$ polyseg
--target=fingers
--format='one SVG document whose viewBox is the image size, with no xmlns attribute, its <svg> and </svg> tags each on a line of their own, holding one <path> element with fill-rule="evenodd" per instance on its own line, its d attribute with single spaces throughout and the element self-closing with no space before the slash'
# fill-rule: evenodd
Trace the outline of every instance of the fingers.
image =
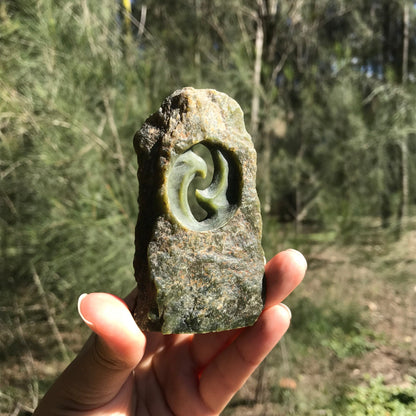
<svg viewBox="0 0 416 416">
<path fill-rule="evenodd" d="M 290 310 L 285 306 L 280 304 L 296 287 L 302 280 L 306 271 L 307 265 L 303 255 L 295 250 L 287 250 L 275 256 L 265 267 L 266 283 L 266 297 L 264 310 L 256 323 L 251 327 L 241 330 L 228 331 L 223 333 L 202 335 L 195 335 L 191 348 L 192 354 L 199 366 L 206 366 L 200 377 L 200 394 L 206 405 L 215 413 L 219 413 L 265 357 L 281 338 L 289 326 L 291 315 Z"/>
<path fill-rule="evenodd" d="M 168 349 L 161 354 L 156 354 L 152 361 L 152 368 L 169 407 L 173 414 L 180 416 L 188 415 L 197 416 L 205 416 L 211 413 L 199 395 L 197 371 L 196 367 L 189 350 L 192 340 L 192 336 L 183 337 L 180 342 L 175 343 L 174 348 Z"/>
<path fill-rule="evenodd" d="M 290 322 L 290 312 L 287 307 L 281 305 L 277 305 L 264 310 L 257 322 L 253 326 L 246 329 L 238 336 L 236 340 L 225 349 L 212 360 L 201 374 L 199 388 L 200 395 L 207 407 L 215 414 L 219 414 L 236 392 L 240 389 L 247 379 L 276 344 L 287 330 Z"/>
<path fill-rule="evenodd" d="M 302 254 L 295 250 L 289 249 L 278 254 L 271 259 L 265 266 L 266 282 L 266 297 L 265 308 L 269 308 L 282 302 L 296 287 L 303 279 L 307 267 L 306 262 Z M 203 367 L 238 336 L 242 330 L 235 330 L 215 333 L 195 335 L 191 348 L 191 351 L 198 366 Z"/>
<path fill-rule="evenodd" d="M 196 364 L 196 366 L 202 370 L 221 350 L 226 348 L 244 329 L 238 329 L 220 332 L 195 335 L 191 347 L 191 353 Z"/>
<path fill-rule="evenodd" d="M 265 266 L 266 284 L 266 296 L 265 309 L 280 303 L 296 288 L 303 279 L 307 268 L 307 264 L 303 255 L 299 252 L 293 249 L 289 249 L 274 256 Z"/>
<path fill-rule="evenodd" d="M 84 321 L 95 333 L 89 340 L 77 357 L 64 372 L 44 399 L 48 413 L 36 413 L 40 414 L 49 414 L 54 403 L 60 403 L 61 408 L 65 407 L 85 411 L 103 406 L 115 398 L 125 384 L 132 371 L 137 365 L 143 356 L 145 345 L 145 337 L 135 323 L 125 303 L 117 297 L 102 293 L 94 293 L 80 297 L 79 304 L 79 312 Z"/>
</svg>

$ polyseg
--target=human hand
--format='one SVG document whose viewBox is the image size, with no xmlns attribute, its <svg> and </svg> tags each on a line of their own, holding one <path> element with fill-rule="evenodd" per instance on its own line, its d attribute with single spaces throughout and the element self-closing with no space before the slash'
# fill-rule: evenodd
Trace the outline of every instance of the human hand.
<svg viewBox="0 0 416 416">
<path fill-rule="evenodd" d="M 218 415 L 251 374 L 272 349 L 287 330 L 291 317 L 289 309 L 281 303 L 302 280 L 306 270 L 306 261 L 300 253 L 294 250 L 288 250 L 278 254 L 267 263 L 265 270 L 267 291 L 264 310 L 255 324 L 251 327 L 215 333 L 188 335 L 163 335 L 159 333 L 144 333 L 137 327 L 129 310 L 133 305 L 137 292 L 133 291 L 124 302 L 112 295 L 101 293 L 94 293 L 80 297 L 79 310 L 84 321 L 94 332 L 79 354 L 53 385 L 35 411 L 34 416 L 75 416 L 79 415 L 94 416 L 120 415 L 127 416 L 209 416 Z"/>
</svg>

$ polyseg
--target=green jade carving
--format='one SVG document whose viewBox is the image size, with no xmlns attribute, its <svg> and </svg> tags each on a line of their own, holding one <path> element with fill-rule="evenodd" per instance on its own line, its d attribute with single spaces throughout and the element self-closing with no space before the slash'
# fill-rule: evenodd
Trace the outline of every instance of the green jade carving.
<svg viewBox="0 0 416 416">
<path fill-rule="evenodd" d="M 149 117 L 134 138 L 134 144 L 138 159 L 139 213 L 136 229 L 134 268 L 138 289 L 137 303 L 133 315 L 141 329 L 166 333 L 201 333 L 226 330 L 252 325 L 263 309 L 264 289 L 263 284 L 264 256 L 261 244 L 261 222 L 260 207 L 255 187 L 256 155 L 251 139 L 244 127 L 243 114 L 237 103 L 226 95 L 213 90 L 198 90 L 185 87 L 166 98 L 158 112 Z"/>
<path fill-rule="evenodd" d="M 209 145 L 203 143 L 195 145 L 177 158 L 169 174 L 167 192 L 173 214 L 180 223 L 191 230 L 198 231 L 212 230 L 220 227 L 226 223 L 236 211 L 238 202 L 236 198 L 241 187 L 239 183 L 229 183 L 229 163 L 220 149 L 209 150 Z M 237 193 L 230 193 L 229 186 L 237 188 Z M 230 201 L 227 197 L 227 191 L 230 196 Z M 230 166 L 236 171 L 236 166 Z"/>
</svg>

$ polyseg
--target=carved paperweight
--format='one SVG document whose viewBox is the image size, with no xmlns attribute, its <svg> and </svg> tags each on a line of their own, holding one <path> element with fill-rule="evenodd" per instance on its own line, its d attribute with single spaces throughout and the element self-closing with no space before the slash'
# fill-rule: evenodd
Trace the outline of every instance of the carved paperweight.
<svg viewBox="0 0 416 416">
<path fill-rule="evenodd" d="M 149 117 L 134 138 L 134 146 L 138 157 L 139 213 L 136 229 L 134 265 L 138 294 L 134 317 L 141 329 L 166 333 L 202 333 L 226 330 L 252 325 L 257 319 L 263 308 L 264 255 L 261 245 L 261 214 L 256 188 L 256 154 L 250 137 L 245 129 L 242 110 L 234 100 L 217 91 L 183 88 L 165 99 L 159 111 Z"/>
</svg>

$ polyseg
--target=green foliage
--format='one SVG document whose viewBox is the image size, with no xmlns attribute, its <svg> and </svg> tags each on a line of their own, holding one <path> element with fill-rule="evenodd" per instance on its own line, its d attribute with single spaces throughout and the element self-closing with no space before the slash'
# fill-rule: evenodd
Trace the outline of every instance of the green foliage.
<svg viewBox="0 0 416 416">
<path fill-rule="evenodd" d="M 3 4 L 1 27 L 3 64 L 0 68 L 1 87 L 0 92 L 2 181 L 1 186 L 2 203 L 1 207 L 2 251 L 5 290 L 12 284 L 19 287 L 30 281 L 33 267 L 37 270 L 47 288 L 54 291 L 64 303 L 79 292 L 109 287 L 121 294 L 132 285 L 132 257 L 137 191 L 135 175 L 136 170 L 131 141 L 135 130 L 149 111 L 148 105 L 136 96 L 143 83 L 141 69 L 144 64 L 138 57 L 127 59 L 127 46 L 115 19 L 116 9 L 113 1 L 72 3 L 41 0 L 34 6 L 18 1 L 9 9 Z"/>
<path fill-rule="evenodd" d="M 396 416 L 410 416 L 415 414 L 416 410 L 416 384 L 414 379 L 410 379 L 408 386 L 404 387 L 384 384 L 383 377 L 370 378 L 367 385 L 355 387 L 348 396 L 347 400 L 347 404 L 345 408 L 345 414 L 353 416 L 377 416 L 381 415 Z"/>
</svg>

